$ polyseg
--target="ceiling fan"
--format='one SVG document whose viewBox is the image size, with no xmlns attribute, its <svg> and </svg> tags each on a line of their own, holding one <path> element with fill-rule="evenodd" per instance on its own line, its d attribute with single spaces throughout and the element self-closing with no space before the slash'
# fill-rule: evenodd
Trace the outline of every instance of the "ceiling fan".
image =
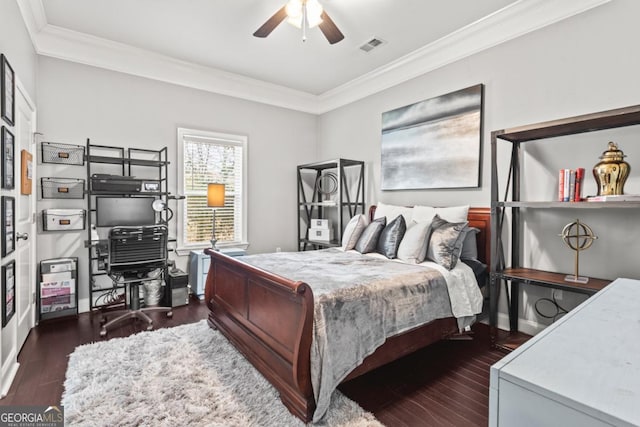
<svg viewBox="0 0 640 427">
<path fill-rule="evenodd" d="M 318 26 L 331 45 L 343 40 L 344 36 L 331 19 L 323 9 L 318 0 L 289 0 L 287 4 L 280 9 L 263 24 L 253 35 L 262 38 L 266 37 L 286 18 L 288 23 L 302 29 L 303 34 L 302 39 L 306 42 L 306 30 Z"/>
</svg>

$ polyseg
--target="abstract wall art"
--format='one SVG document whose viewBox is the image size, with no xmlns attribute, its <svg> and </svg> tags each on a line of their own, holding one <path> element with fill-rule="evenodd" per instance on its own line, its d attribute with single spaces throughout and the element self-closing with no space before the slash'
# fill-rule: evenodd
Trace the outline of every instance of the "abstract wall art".
<svg viewBox="0 0 640 427">
<path fill-rule="evenodd" d="M 433 189 L 454 188 L 471 188 L 480 186 L 480 159 L 482 131 L 483 85 L 479 84 L 471 87 L 382 113 L 381 169 L 382 173 L 381 190 Z"/>
</svg>

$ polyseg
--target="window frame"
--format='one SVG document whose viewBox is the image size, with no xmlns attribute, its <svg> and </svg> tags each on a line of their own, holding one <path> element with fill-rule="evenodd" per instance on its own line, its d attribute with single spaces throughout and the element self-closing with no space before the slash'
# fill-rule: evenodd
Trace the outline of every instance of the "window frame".
<svg viewBox="0 0 640 427">
<path fill-rule="evenodd" d="M 248 236 L 248 211 L 247 207 L 248 197 L 248 152 L 247 148 L 248 144 L 248 137 L 245 135 L 231 134 L 219 132 L 185 128 L 178 127 L 177 130 L 177 145 L 178 161 L 177 174 L 178 194 L 185 195 L 184 162 L 184 149 L 185 137 L 191 137 L 215 140 L 228 143 L 242 147 L 242 185 L 241 204 L 242 204 L 240 241 L 228 242 L 218 242 L 216 246 L 220 248 L 231 247 L 246 249 L 249 245 Z M 193 243 L 186 243 L 186 226 L 185 222 L 187 205 L 186 199 L 182 199 L 178 205 L 176 214 L 177 220 L 177 239 L 178 251 L 185 251 L 202 249 L 210 247 L 209 242 Z"/>
</svg>

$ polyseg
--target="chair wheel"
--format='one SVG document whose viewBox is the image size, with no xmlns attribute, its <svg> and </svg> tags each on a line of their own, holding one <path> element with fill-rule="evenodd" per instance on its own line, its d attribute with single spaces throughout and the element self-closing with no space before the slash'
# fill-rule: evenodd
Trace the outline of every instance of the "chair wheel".
<svg viewBox="0 0 640 427">
<path fill-rule="evenodd" d="M 103 337 L 105 337 L 107 334 L 107 330 L 103 329 L 100 332 L 100 336 Z"/>
<path fill-rule="evenodd" d="M 171 318 L 172 318 L 173 314 L 172 311 L 170 311 L 166 313 L 166 317 Z"/>
<path fill-rule="evenodd" d="M 152 324 L 148 324 L 146 328 L 147 331 L 149 331 L 153 330 L 153 326 Z"/>
</svg>

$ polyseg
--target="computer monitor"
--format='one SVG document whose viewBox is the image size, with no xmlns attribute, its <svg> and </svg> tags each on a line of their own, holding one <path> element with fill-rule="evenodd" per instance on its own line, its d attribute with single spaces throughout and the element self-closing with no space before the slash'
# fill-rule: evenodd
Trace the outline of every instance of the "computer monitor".
<svg viewBox="0 0 640 427">
<path fill-rule="evenodd" d="M 100 227 L 129 226 L 154 225 L 156 222 L 156 214 L 151 205 L 155 199 L 154 197 L 96 197 L 96 225 Z"/>
</svg>

